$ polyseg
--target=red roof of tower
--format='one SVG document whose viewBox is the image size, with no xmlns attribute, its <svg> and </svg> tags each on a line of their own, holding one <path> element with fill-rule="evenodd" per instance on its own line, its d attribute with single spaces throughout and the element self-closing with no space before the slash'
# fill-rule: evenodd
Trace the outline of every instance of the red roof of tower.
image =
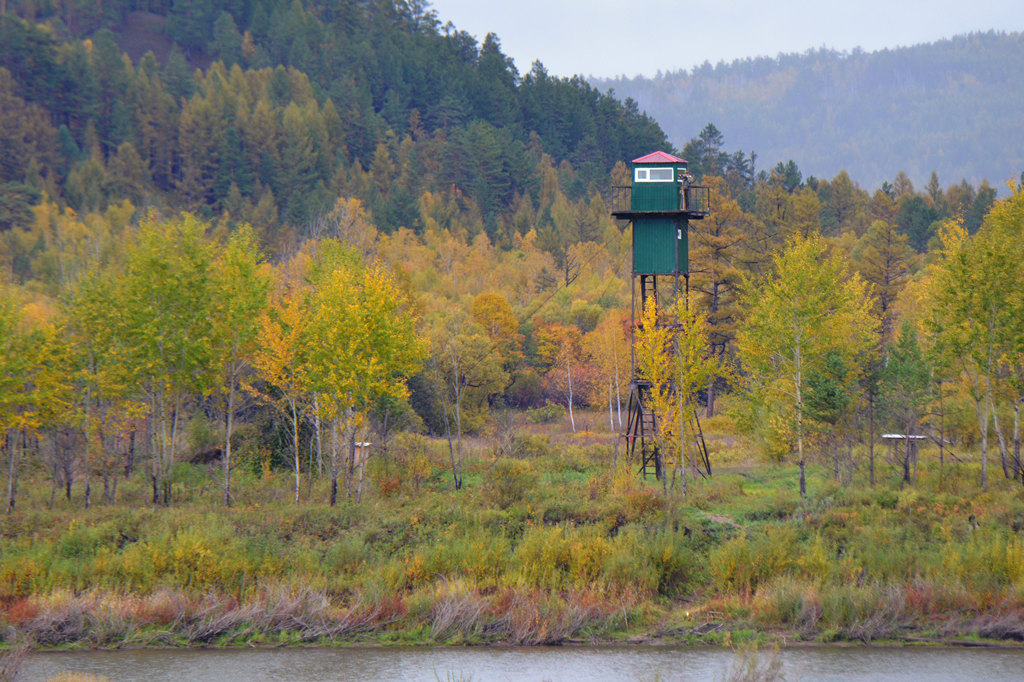
<svg viewBox="0 0 1024 682">
<path fill-rule="evenodd" d="M 631 162 L 635 164 L 652 163 L 688 163 L 683 159 L 679 158 L 662 151 L 657 151 L 635 159 Z"/>
</svg>

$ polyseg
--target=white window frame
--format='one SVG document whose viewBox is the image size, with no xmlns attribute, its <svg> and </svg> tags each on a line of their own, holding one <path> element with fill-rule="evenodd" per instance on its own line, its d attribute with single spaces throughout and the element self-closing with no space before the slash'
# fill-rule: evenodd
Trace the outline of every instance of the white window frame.
<svg viewBox="0 0 1024 682">
<path fill-rule="evenodd" d="M 634 182 L 673 182 L 675 179 L 675 171 L 670 167 L 635 167 Z M 663 175 L 667 172 L 667 176 L 655 178 L 651 176 L 655 173 Z"/>
</svg>

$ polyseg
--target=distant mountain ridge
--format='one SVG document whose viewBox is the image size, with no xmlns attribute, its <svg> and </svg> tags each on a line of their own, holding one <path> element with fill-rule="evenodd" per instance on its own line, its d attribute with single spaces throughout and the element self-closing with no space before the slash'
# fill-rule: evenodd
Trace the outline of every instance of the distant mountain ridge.
<svg viewBox="0 0 1024 682">
<path fill-rule="evenodd" d="M 874 188 L 903 170 L 920 187 L 935 170 L 944 185 L 966 179 L 974 185 L 986 178 L 1002 192 L 1007 180 L 1019 179 L 1024 167 L 1024 33 L 989 31 L 908 47 L 869 52 L 843 53 L 827 49 L 702 66 L 649 78 L 590 79 L 602 91 L 612 88 L 618 98 L 631 98 L 660 124 L 674 144 L 680 148 L 711 121 L 724 133 L 727 147 L 757 152 L 760 170 L 782 161 L 794 160 L 807 176 L 832 177 L 844 168 L 859 185 Z"/>
</svg>

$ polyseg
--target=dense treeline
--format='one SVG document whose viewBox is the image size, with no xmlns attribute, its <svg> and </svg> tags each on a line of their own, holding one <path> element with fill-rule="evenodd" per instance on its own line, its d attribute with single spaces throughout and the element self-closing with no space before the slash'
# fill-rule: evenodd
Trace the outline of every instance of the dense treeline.
<svg viewBox="0 0 1024 682">
<path fill-rule="evenodd" d="M 1024 57 L 1024 33 L 991 32 L 970 34 L 926 44 L 870 52 L 817 49 L 805 53 L 743 59 L 715 65 L 706 62 L 690 70 L 664 73 L 654 78 L 622 78 L 591 81 L 600 88 L 613 88 L 622 97 L 632 97 L 659 122 L 673 141 L 688 139 L 704 121 L 715 120 L 742 149 L 755 149 L 770 161 L 792 158 L 818 175 L 832 175 L 843 169 L 862 182 L 874 186 L 891 177 L 894 168 L 902 168 L 916 183 L 924 183 L 933 170 L 947 183 L 963 178 L 976 185 L 985 178 L 999 186 L 1024 172 L 1024 141 L 1013 114 L 1021 108 L 1022 75 L 1016 66 Z"/>
<path fill-rule="evenodd" d="M 462 435 L 479 431 L 505 408 L 552 410 L 607 406 L 610 431 L 621 429 L 621 404 L 628 386 L 629 234 L 612 220 L 600 194 L 572 202 L 559 185 L 573 171 L 548 164 L 540 178 L 540 209 L 525 199 L 516 202 L 510 248 L 489 240 L 480 212 L 426 191 L 415 202 L 419 229 L 382 230 L 358 198 L 339 199 L 275 258 L 260 255 L 256 232 L 224 215 L 215 222 L 138 210 L 127 198 L 101 212 L 78 213 L 47 198 L 31 210 L 31 226 L 5 232 L 8 270 L 26 281 L 7 283 L 6 342 L 28 350 L 11 353 L 6 415 L 10 505 L 14 506 L 18 458 L 43 463 L 68 496 L 77 477 L 101 476 L 112 500 L 117 469 L 145 464 L 155 501 L 170 501 L 176 462 L 211 450 L 222 463 L 224 500 L 229 503 L 233 448 L 293 471 L 296 499 L 304 476 L 330 476 L 333 502 L 341 479 L 347 495 L 361 495 L 362 454 L 352 445 L 371 431 L 383 450 L 396 430 L 423 431 L 448 438 L 453 484 L 462 487 Z M 803 464 L 805 439 L 829 450 L 836 477 L 852 475 L 854 443 L 874 443 L 876 427 L 900 431 L 947 430 L 969 443 L 995 424 L 1005 475 L 1019 477 L 1017 427 L 1011 436 L 998 425 L 1012 423 L 1014 317 L 1001 317 L 1000 346 L 986 362 L 976 430 L 964 413 L 971 403 L 947 397 L 950 385 L 968 387 L 958 370 L 981 341 L 973 337 L 950 347 L 942 330 L 983 314 L 965 303 L 934 309 L 934 330 L 918 318 L 927 308 L 908 300 L 979 289 L 953 281 L 954 236 L 958 249 L 992 237 L 991 208 L 1019 204 L 1019 195 L 995 205 L 992 189 L 961 184 L 917 193 L 903 174 L 869 195 L 842 173 L 830 181 L 805 179 L 792 161 L 754 177 L 744 156 L 723 151 L 721 134 L 711 125 L 686 145 L 711 192 L 713 214 L 692 226 L 690 286 L 694 308 L 707 317 L 695 357 L 711 358 L 722 370 L 695 387 L 709 417 L 723 392 L 735 417 L 767 454 L 784 459 L 795 446 Z M 809 396 L 794 403 L 778 367 L 781 350 L 759 336 L 802 295 L 798 287 L 773 299 L 767 287 L 812 270 L 827 278 L 807 287 L 824 297 L 805 335 L 819 345 L 803 348 L 796 390 Z M 897 351 L 929 368 L 910 390 L 892 373 Z M 859 305 L 840 329 L 840 300 Z M 617 164 L 612 182 L 622 184 L 625 167 Z M 1004 243 L 1016 243 L 1011 219 Z M 906 456 L 904 477 L 909 481 L 913 462 Z"/>
<path fill-rule="evenodd" d="M 46 345 L 19 335 L 26 323 L 71 364 L 51 366 L 50 388 L 41 393 L 26 369 L 19 385 L 50 407 L 11 409 L 8 433 L 23 432 L 18 452 L 50 447 L 52 471 L 70 489 L 73 471 L 95 469 L 87 452 L 118 449 L 103 441 L 128 434 L 147 459 L 155 499 L 169 500 L 174 461 L 210 442 L 181 436 L 182 418 L 221 420 L 225 499 L 229 501 L 231 432 L 239 395 L 258 400 L 245 421 L 264 424 L 245 447 L 268 450 L 301 481 L 303 443 L 316 443 L 319 474 L 323 472 L 326 433 L 345 432 L 349 445 L 344 467 L 333 445 L 331 475 L 353 485 L 356 434 L 364 419 L 375 415 L 383 443 L 397 423 L 449 437 L 454 485 L 461 487 L 461 434 L 479 430 L 496 408 L 563 405 L 608 404 L 611 422 L 628 380 L 624 311 L 628 301 L 628 235 L 609 218 L 613 187 L 629 182 L 624 160 L 667 144 L 654 121 L 579 81 L 549 78 L 539 64 L 520 78 L 492 35 L 481 46 L 416 4 L 356 2 L 329 9 L 299 3 L 228 8 L 213 18 L 213 8 L 187 3 L 146 9 L 170 43 L 163 64 L 148 52 L 135 63 L 120 51 L 140 8 L 110 4 L 100 16 L 53 6 L 14 7 L 37 25 L 7 14 L 0 17 L 0 96 L 4 97 L 3 254 L 10 287 L 29 308 L 9 303 L 10 336 L 39 349 Z M 758 362 L 749 333 L 757 323 L 742 301 L 782 272 L 784 249 L 804 247 L 806 262 L 841 256 L 833 286 L 855 269 L 865 281 L 878 333 L 872 352 L 838 355 L 825 346 L 810 369 L 812 382 L 851 398 L 818 404 L 814 412 L 745 414 L 746 424 L 768 450 L 782 457 L 792 441 L 802 448 L 804 416 L 840 441 L 862 440 L 864 415 L 872 422 L 881 379 L 870 363 L 886 358 L 902 321 L 902 290 L 935 260 L 943 224 L 977 233 L 996 196 L 988 184 L 941 186 L 935 173 L 921 193 L 902 172 L 869 195 L 843 171 L 831 180 L 805 178 L 793 160 L 759 172 L 756 153 L 726 152 L 722 133 L 710 123 L 682 148 L 695 175 L 711 187 L 714 214 L 693 227 L 691 288 L 707 319 L 706 342 L 723 371 L 699 391 L 707 415 L 715 414 L 717 395 L 737 390 L 767 407 L 772 382 L 746 386 Z M 425 345 L 405 360 L 372 361 L 390 379 L 318 385 L 324 371 L 340 382 L 343 371 L 312 351 L 309 320 L 324 315 L 331 286 L 366 292 L 403 290 Z M 242 306 L 251 325 L 247 345 L 201 320 L 227 317 L 212 304 Z M 160 271 L 191 283 L 191 302 L 158 294 Z M 357 266 L 375 274 L 359 286 L 334 280 L 324 272 Z M 273 267 L 260 284 L 214 280 L 209 273 L 254 273 Z M 157 318 L 184 343 L 171 358 L 166 334 L 150 348 Z M 78 464 L 57 464 L 57 431 L 78 433 L 64 453 Z M 354 362 L 353 338 L 336 337 L 335 362 Z M 187 238 L 193 247 L 160 253 L 158 243 Z M 24 435 L 45 425 L 51 433 L 31 447 Z M 796 438 L 778 425 L 792 416 L 801 426 Z M 147 310 L 149 297 L 171 307 L 161 316 Z M 386 338 L 366 317 L 358 324 L 375 339 Z M 239 302 L 230 297 L 265 290 L 265 298 Z M 996 420 L 1000 413 L 990 390 L 986 409 Z M 185 53 L 208 68 L 191 72 Z M 338 248 L 349 255 L 322 261 Z"/>
<path fill-rule="evenodd" d="M 0 174 L 8 222 L 24 219 L 34 188 L 79 210 L 101 210 L 111 201 L 129 196 L 137 206 L 184 208 L 210 217 L 228 210 L 234 218 L 275 228 L 284 225 L 300 230 L 340 194 L 361 197 L 384 229 L 420 228 L 415 203 L 423 192 L 443 193 L 474 205 L 491 237 L 510 243 L 510 229 L 500 221 L 517 195 L 537 201 L 544 155 L 573 165 L 573 197 L 578 199 L 592 183 L 604 186 L 613 163 L 668 144 L 658 126 L 629 103 L 624 105 L 579 80 L 550 77 L 540 64 L 521 77 L 491 34 L 479 46 L 471 36 L 437 24 L 433 14 L 418 6 L 375 1 L 348 3 L 331 9 L 298 3 L 269 3 L 224 10 L 177 2 L 157 22 L 175 43 L 161 63 L 149 52 L 127 62 L 118 45 L 146 30 L 120 24 L 121 12 L 136 8 L 104 5 L 102 16 L 74 15 L 64 5 L 53 16 L 32 4 L 36 20 L 49 19 L 48 25 L 29 24 L 8 13 L 0 18 L 0 91 L 5 165 Z M 88 40 L 64 40 L 87 31 Z M 192 74 L 196 63 L 210 67 Z M 120 37 L 106 27 L 121 28 Z"/>
</svg>

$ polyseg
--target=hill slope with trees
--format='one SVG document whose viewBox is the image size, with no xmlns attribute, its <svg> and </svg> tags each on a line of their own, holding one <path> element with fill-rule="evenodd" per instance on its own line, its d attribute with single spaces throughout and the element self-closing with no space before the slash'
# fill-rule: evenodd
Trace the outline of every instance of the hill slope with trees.
<svg viewBox="0 0 1024 682">
<path fill-rule="evenodd" d="M 740 149 L 754 150 L 770 163 L 791 158 L 810 174 L 828 178 L 845 169 L 855 181 L 875 187 L 901 169 L 916 183 L 925 183 L 933 170 L 946 182 L 987 180 L 1001 188 L 1005 181 L 1019 178 L 1024 168 L 1024 134 L 1016 119 L 1024 104 L 1024 33 L 992 32 L 965 35 L 928 44 L 870 52 L 843 53 L 828 49 L 712 64 L 707 63 L 688 71 L 669 72 L 650 79 L 641 77 L 591 81 L 602 90 L 613 89 L 620 97 L 631 97 L 657 120 L 677 144 L 695 135 L 709 120 L 725 131 Z"/>
<path fill-rule="evenodd" d="M 492 34 L 479 45 L 471 35 L 443 26 L 421 4 L 370 0 L 325 7 L 312 3 L 269 2 L 219 7 L 198 3 L 151 4 L 143 14 L 132 3 L 109 3 L 72 12 L 66 4 L 48 13 L 30 3 L 11 2 L 0 20 L 0 146 L 5 151 L 0 183 L 25 184 L 80 211 L 103 209 L 113 198 L 130 197 L 135 205 L 187 209 L 210 217 L 227 211 L 237 219 L 300 231 L 339 194 L 362 197 L 384 229 L 419 228 L 416 200 L 424 192 L 449 193 L 478 212 L 490 237 L 511 245 L 508 222 L 500 219 L 517 196 L 538 197 L 543 166 L 564 166 L 566 187 L 576 200 L 595 182 L 604 187 L 614 163 L 669 144 L 660 128 L 633 105 L 600 93 L 581 79 L 551 78 L 540 64 L 520 76 Z M 24 226 L 31 191 L 9 186 L 3 192 L 10 220 Z M 162 55 L 137 54 L 150 44 Z"/>
</svg>

